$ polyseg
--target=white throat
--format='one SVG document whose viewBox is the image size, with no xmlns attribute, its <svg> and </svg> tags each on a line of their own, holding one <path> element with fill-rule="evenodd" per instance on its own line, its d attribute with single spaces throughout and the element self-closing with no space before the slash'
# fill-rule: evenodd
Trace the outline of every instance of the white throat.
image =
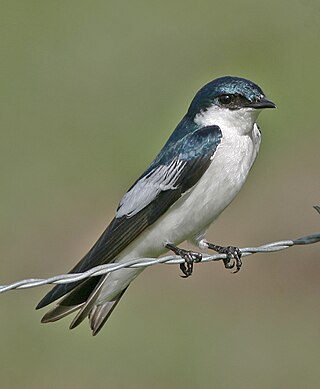
<svg viewBox="0 0 320 389">
<path fill-rule="evenodd" d="M 250 108 L 243 108 L 236 110 L 230 110 L 226 108 L 222 108 L 215 105 L 213 105 L 204 111 L 202 111 L 195 116 L 194 121 L 197 125 L 205 126 L 218 125 L 223 132 L 230 131 L 235 132 L 240 135 L 244 135 L 250 133 L 253 129 L 254 125 L 261 110 Z"/>
</svg>

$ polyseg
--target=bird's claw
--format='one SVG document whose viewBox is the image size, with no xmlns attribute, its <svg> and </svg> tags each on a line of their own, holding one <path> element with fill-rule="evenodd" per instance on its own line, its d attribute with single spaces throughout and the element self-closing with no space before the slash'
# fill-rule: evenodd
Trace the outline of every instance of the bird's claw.
<svg viewBox="0 0 320 389">
<path fill-rule="evenodd" d="M 171 243 L 168 243 L 164 246 L 168 249 L 172 251 L 177 255 L 184 259 L 185 262 L 184 262 L 180 264 L 180 268 L 183 274 L 185 274 L 180 277 L 186 278 L 192 275 L 193 271 L 193 267 L 194 263 L 199 263 L 202 259 L 202 254 L 200 253 L 187 250 L 183 249 L 180 248 Z"/>
<path fill-rule="evenodd" d="M 236 273 L 240 270 L 242 265 L 242 261 L 241 258 L 242 254 L 238 247 L 230 246 L 226 247 L 225 248 L 225 252 L 224 252 L 227 256 L 223 261 L 224 265 L 226 269 L 233 269 L 235 266 L 235 270 L 231 273 Z"/>
<path fill-rule="evenodd" d="M 215 245 L 210 243 L 208 243 L 208 249 L 212 249 L 220 254 L 224 254 L 227 256 L 223 260 L 224 265 L 226 269 L 233 269 L 235 266 L 235 270 L 231 273 L 236 273 L 240 270 L 242 265 L 242 261 L 241 258 L 242 254 L 239 248 L 234 246 L 227 246 L 227 247 Z"/>
<path fill-rule="evenodd" d="M 190 251 L 182 249 L 181 248 L 178 254 L 181 257 L 186 261 L 180 264 L 180 270 L 185 274 L 180 277 L 185 278 L 186 278 L 192 275 L 193 271 L 193 267 L 194 263 L 199 263 L 202 259 L 202 254 L 200 253 Z"/>
</svg>

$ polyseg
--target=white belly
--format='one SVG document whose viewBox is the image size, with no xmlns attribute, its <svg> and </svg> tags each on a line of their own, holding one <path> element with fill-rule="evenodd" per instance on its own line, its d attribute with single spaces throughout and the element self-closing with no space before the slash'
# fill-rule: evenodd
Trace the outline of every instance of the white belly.
<svg viewBox="0 0 320 389">
<path fill-rule="evenodd" d="M 164 243 L 169 242 L 179 244 L 185 240 L 189 240 L 200 232 L 206 230 L 209 226 L 230 203 L 240 190 L 246 179 L 259 150 L 260 142 L 260 132 L 255 124 L 253 131 L 246 135 L 224 136 L 213 157 L 211 164 L 200 180 L 189 192 L 184 195 L 156 222 L 146 230 L 119 255 L 116 261 L 120 262 L 135 258 L 150 257 L 157 257 L 165 252 Z M 97 302 L 102 303 L 115 296 L 129 284 L 142 270 L 138 269 L 123 269 L 110 274 Z"/>
</svg>

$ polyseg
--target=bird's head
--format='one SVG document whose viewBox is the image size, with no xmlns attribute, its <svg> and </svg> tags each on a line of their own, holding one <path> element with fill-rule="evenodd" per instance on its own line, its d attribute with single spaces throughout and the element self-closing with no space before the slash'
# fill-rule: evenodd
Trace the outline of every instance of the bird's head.
<svg viewBox="0 0 320 389">
<path fill-rule="evenodd" d="M 197 124 L 204 125 L 210 125 L 215 124 L 219 125 L 219 119 L 232 125 L 239 125 L 239 121 L 249 121 L 254 123 L 262 109 L 267 108 L 276 108 L 275 104 L 270 100 L 268 100 L 260 87 L 251 81 L 243 78 L 230 76 L 225 76 L 214 80 L 202 87 L 195 96 L 188 110 L 187 116 L 193 119 Z"/>
</svg>

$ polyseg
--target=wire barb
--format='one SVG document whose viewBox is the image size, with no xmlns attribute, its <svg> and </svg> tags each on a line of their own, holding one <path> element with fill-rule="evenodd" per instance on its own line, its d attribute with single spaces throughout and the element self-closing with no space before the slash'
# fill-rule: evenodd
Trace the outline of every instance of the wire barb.
<svg viewBox="0 0 320 389">
<path fill-rule="evenodd" d="M 97 266 L 82 273 L 72 273 L 59 275 L 44 279 L 35 278 L 22 280 L 11 284 L 0 286 L 0 294 L 11 290 L 32 288 L 44 285 L 53 284 L 67 284 L 86 279 L 86 278 L 106 274 L 124 268 L 136 268 L 147 267 L 159 264 L 171 264 L 175 265 L 183 263 L 185 260 L 178 256 L 173 255 L 157 258 L 141 258 L 119 263 L 113 263 Z M 316 233 L 292 240 L 288 240 L 269 243 L 258 247 L 248 247 L 240 249 L 243 258 L 258 253 L 269 253 L 284 250 L 297 245 L 305 245 L 320 242 L 320 233 Z M 201 262 L 218 261 L 226 259 L 226 254 L 222 254 L 210 255 L 204 254 Z M 320 213 L 320 206 L 314 206 L 315 209 Z"/>
</svg>

